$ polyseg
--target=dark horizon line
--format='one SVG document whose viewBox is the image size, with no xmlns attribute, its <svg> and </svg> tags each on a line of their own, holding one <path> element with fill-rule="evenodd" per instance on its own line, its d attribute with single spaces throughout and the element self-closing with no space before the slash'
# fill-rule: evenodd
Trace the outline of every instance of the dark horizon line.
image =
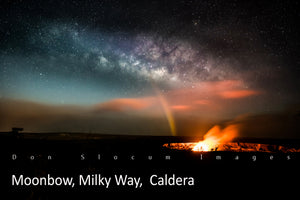
<svg viewBox="0 0 300 200">
<path fill-rule="evenodd" d="M 184 136 L 180 135 L 176 136 L 170 135 L 152 135 L 122 134 L 111 134 L 95 133 L 73 132 L 28 132 L 14 133 L 13 131 L 9 131 L 5 132 L 1 131 L 0 133 L 0 137 L 14 137 L 17 139 L 21 139 L 28 140 L 32 139 L 49 140 L 70 140 L 68 141 L 77 140 L 96 140 L 94 141 L 101 140 L 126 140 L 131 141 L 137 139 L 149 139 L 168 140 L 168 142 L 197 142 L 203 140 L 203 136 Z M 292 138 L 283 138 L 261 137 L 263 138 L 255 137 L 235 137 L 231 142 L 246 143 L 250 143 L 273 144 L 281 144 L 293 145 L 297 144 L 300 145 L 300 139 Z M 61 135 L 65 133 L 67 135 Z"/>
</svg>

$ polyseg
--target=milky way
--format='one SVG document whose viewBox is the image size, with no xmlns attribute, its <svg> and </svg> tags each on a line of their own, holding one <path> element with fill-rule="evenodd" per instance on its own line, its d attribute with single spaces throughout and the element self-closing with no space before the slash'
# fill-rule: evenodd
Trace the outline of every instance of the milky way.
<svg viewBox="0 0 300 200">
<path fill-rule="evenodd" d="M 78 23 L 73 24 L 50 24 L 40 27 L 38 31 L 30 29 L 22 46 L 27 52 L 12 52 L 2 55 L 2 62 L 4 86 L 4 91 L 13 97 L 21 95 L 28 99 L 32 97 L 43 100 L 47 99 L 53 103 L 63 102 L 80 103 L 94 103 L 115 97 L 143 95 L 151 93 L 151 82 L 157 83 L 162 90 L 166 90 L 176 87 L 193 87 L 193 83 L 201 81 L 213 81 L 236 78 L 232 76 L 234 72 L 229 63 L 217 63 L 200 45 L 192 46 L 191 42 L 178 38 L 166 38 L 153 34 L 144 34 L 108 33 L 83 29 Z M 57 92 L 53 97 L 53 91 Z M 76 95 L 80 91 L 80 96 Z M 82 99 L 81 96 L 89 100 Z"/>
<path fill-rule="evenodd" d="M 135 34 L 121 33 L 109 33 L 99 30 L 93 31 L 83 27 L 77 23 L 71 24 L 51 24 L 41 25 L 38 30 L 30 29 L 25 38 L 24 43 L 20 44 L 21 50 L 7 50 L 1 56 L 2 75 L 4 96 L 30 99 L 44 101 L 51 103 L 95 103 L 113 98 L 125 96 L 140 96 L 153 94 L 151 83 L 155 83 L 163 91 L 176 88 L 190 88 L 202 81 L 243 80 L 245 83 L 245 87 L 256 86 L 266 71 L 277 73 L 259 56 L 245 53 L 248 58 L 257 60 L 250 64 L 244 63 L 237 57 L 221 58 L 211 54 L 200 44 L 194 44 L 187 39 L 176 37 L 166 38 L 154 33 L 150 34 L 142 33 Z M 252 80 L 256 78 L 256 82 Z"/>
</svg>

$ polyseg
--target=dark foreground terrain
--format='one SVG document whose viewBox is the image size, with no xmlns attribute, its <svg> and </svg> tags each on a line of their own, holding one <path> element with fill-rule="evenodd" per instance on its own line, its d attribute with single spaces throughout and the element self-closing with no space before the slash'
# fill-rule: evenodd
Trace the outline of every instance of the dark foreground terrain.
<svg viewBox="0 0 300 200">
<path fill-rule="evenodd" d="M 111 193 L 118 192 L 193 192 L 204 193 L 210 191 L 226 190 L 231 191 L 250 191 L 254 188 L 261 191 L 268 188 L 293 191 L 299 181 L 300 173 L 300 157 L 299 152 L 284 153 L 280 152 L 271 153 L 261 152 L 229 152 L 225 151 L 199 152 L 176 150 L 163 147 L 163 144 L 175 142 L 196 142 L 202 138 L 158 136 L 111 136 L 87 134 L 57 134 L 1 133 L 1 140 L 1 183 L 10 196 L 20 199 L 52 199 L 58 194 L 75 196 L 88 194 L 99 195 L 102 191 Z M 13 176 L 18 177 L 47 177 L 74 177 L 74 187 L 69 186 L 41 185 L 26 184 L 20 185 L 13 184 Z M 93 177 L 99 174 L 103 177 L 125 176 L 139 178 L 142 185 L 135 186 L 132 182 L 126 182 L 124 186 L 112 183 L 107 187 L 98 182 L 94 182 L 89 185 L 78 185 L 80 176 L 85 177 Z M 242 142 L 278 144 L 299 148 L 300 143 L 296 140 L 245 139 L 238 139 Z M 182 179 L 193 177 L 193 184 L 183 183 Z M 166 181 L 158 183 L 158 177 L 171 178 Z M 176 182 L 177 177 L 183 178 Z M 155 179 L 150 180 L 153 174 Z"/>
</svg>

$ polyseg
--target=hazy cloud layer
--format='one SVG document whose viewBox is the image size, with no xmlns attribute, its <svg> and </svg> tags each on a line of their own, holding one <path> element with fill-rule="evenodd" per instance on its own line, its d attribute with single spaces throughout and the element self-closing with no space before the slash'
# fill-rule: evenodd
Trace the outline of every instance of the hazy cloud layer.
<svg viewBox="0 0 300 200">
<path fill-rule="evenodd" d="M 92 107 L 69 106 L 67 107 L 51 105 L 45 105 L 29 102 L 10 100 L 0 100 L 0 131 L 9 131 L 13 127 L 22 127 L 28 132 L 77 132 L 114 134 L 159 135 L 172 135 L 166 118 L 162 110 L 152 111 L 149 102 L 150 107 L 146 108 L 143 100 L 117 100 Z M 239 129 L 238 137 L 261 137 L 284 138 L 299 138 L 300 129 L 298 125 L 300 123 L 299 106 L 297 111 L 296 107 L 291 110 L 273 114 L 247 115 L 225 120 L 205 117 L 205 115 L 197 115 L 191 116 L 178 113 L 182 110 L 178 109 L 174 112 L 177 135 L 187 135 L 202 136 L 211 128 L 215 125 L 219 125 L 223 127 L 230 125 L 237 125 Z"/>
</svg>

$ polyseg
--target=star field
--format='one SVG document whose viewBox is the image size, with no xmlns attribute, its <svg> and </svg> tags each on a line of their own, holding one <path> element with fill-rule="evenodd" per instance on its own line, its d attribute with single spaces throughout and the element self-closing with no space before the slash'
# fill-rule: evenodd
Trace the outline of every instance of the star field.
<svg viewBox="0 0 300 200">
<path fill-rule="evenodd" d="M 188 110 L 213 116 L 217 115 L 212 112 L 212 105 L 231 108 L 225 112 L 219 110 L 219 115 L 227 119 L 234 116 L 250 112 L 265 113 L 286 109 L 299 103 L 300 70 L 298 28 L 299 14 L 295 8 L 299 3 L 295 1 L 284 2 L 280 1 L 269 2 L 265 1 L 244 2 L 234 1 L 125 1 L 47 1 L 37 2 L 29 1 L 7 1 L 2 4 L 0 15 L 0 98 L 34 102 L 43 104 L 60 105 L 94 106 L 103 103 L 111 106 L 110 102 L 135 108 L 147 108 L 155 105 L 154 97 L 163 98 L 171 109 L 181 112 Z"/>
</svg>

